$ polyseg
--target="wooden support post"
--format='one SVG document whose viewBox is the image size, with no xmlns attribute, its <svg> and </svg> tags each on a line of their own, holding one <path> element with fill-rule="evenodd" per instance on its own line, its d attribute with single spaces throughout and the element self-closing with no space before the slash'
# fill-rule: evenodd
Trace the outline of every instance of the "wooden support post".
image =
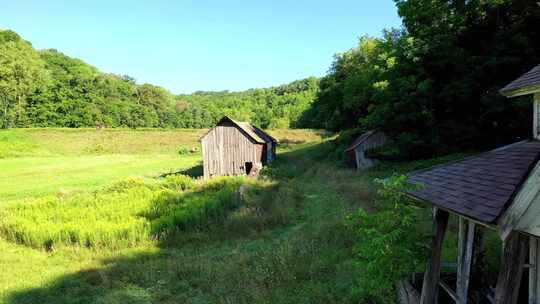
<svg viewBox="0 0 540 304">
<path fill-rule="evenodd" d="M 471 221 L 467 221 L 463 218 L 459 216 L 458 256 L 457 275 L 457 280 L 456 289 L 457 299 L 456 303 L 461 304 L 466 304 L 467 302 L 468 292 L 474 245 L 476 224 Z"/>
<path fill-rule="evenodd" d="M 540 93 L 536 93 L 534 96 L 534 101 L 533 120 L 533 134 L 534 138 L 539 139 L 540 137 Z"/>
<path fill-rule="evenodd" d="M 540 304 L 540 300 L 539 295 L 540 289 L 539 270 L 540 254 L 539 249 L 540 242 L 538 238 L 534 237 L 529 237 L 529 269 L 528 267 L 529 275 L 529 304 Z"/>
<path fill-rule="evenodd" d="M 528 238 L 513 230 L 508 236 L 504 243 L 503 255 L 501 263 L 501 267 L 498 278 L 495 295 L 495 304 L 516 304 L 518 300 L 519 292 L 525 259 L 528 249 Z"/>
<path fill-rule="evenodd" d="M 440 273 L 442 246 L 444 237 L 448 223 L 449 213 L 437 208 L 434 213 L 434 217 L 432 247 L 431 257 L 425 271 L 421 296 L 420 304 L 436 304 L 438 301 L 438 293 Z"/>
<path fill-rule="evenodd" d="M 473 253 L 469 286 L 469 298 L 477 298 L 489 293 L 491 293 L 490 286 L 489 276 L 486 276 L 487 266 L 485 258 L 486 254 L 485 247 L 485 243 L 484 232 L 477 223 L 476 228 Z M 470 292 L 474 290 L 474 294 Z"/>
</svg>

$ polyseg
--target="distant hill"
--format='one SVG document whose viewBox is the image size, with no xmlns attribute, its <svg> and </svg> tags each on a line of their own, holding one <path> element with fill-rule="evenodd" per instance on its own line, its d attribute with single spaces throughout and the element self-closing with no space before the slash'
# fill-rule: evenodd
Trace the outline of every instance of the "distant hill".
<svg viewBox="0 0 540 304">
<path fill-rule="evenodd" d="M 124 75 L 107 74 L 79 59 L 72 58 L 54 49 L 44 50 L 37 50 L 13 31 L 3 30 L 0 34 L 0 128 L 27 127 L 92 127 L 96 126 L 111 127 L 168 127 L 197 128 L 210 127 L 225 114 L 240 120 L 248 120 L 263 127 L 296 127 L 302 114 L 313 103 L 318 87 L 318 79 L 308 78 L 277 87 L 265 89 L 253 89 L 242 92 L 199 92 L 189 95 L 176 96 L 163 88 L 149 84 L 137 84 L 134 78 Z"/>
</svg>

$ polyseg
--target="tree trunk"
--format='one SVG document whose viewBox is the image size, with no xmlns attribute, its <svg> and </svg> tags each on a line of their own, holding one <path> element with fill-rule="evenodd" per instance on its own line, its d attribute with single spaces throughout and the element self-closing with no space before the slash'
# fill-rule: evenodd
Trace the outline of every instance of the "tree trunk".
<svg viewBox="0 0 540 304">
<path fill-rule="evenodd" d="M 20 95 L 17 95 L 17 110 L 14 124 L 15 124 L 16 127 L 19 126 L 20 121 L 21 117 L 22 107 L 22 99 Z"/>
</svg>

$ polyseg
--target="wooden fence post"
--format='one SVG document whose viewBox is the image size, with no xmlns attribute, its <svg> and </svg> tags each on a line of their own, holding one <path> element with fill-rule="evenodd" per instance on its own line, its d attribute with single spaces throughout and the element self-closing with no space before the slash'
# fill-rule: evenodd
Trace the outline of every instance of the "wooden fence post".
<svg viewBox="0 0 540 304">
<path fill-rule="evenodd" d="M 438 301 L 438 291 L 440 275 L 441 257 L 442 245 L 448 222 L 449 214 L 448 212 L 437 208 L 434 213 L 434 218 L 433 229 L 434 233 L 432 241 L 432 248 L 431 257 L 425 271 L 421 296 L 420 304 L 436 304 Z"/>
<path fill-rule="evenodd" d="M 495 295 L 495 304 L 516 304 L 518 300 L 520 286 L 523 273 L 523 268 L 527 251 L 528 251 L 528 238 L 517 232 L 513 231 L 507 237 L 504 243 L 503 255 L 501 263 L 501 269 L 499 273 L 498 278 Z"/>
</svg>

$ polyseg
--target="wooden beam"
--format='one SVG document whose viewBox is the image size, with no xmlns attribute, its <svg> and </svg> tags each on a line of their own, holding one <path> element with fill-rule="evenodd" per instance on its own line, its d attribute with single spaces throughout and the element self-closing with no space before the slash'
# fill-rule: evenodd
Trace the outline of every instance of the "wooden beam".
<svg viewBox="0 0 540 304">
<path fill-rule="evenodd" d="M 397 293 L 398 295 L 398 299 L 397 303 L 400 304 L 418 304 L 420 300 L 420 296 L 417 291 L 411 284 L 408 280 L 401 280 L 403 281 L 398 281 L 396 284 Z"/>
<path fill-rule="evenodd" d="M 534 100 L 533 107 L 534 107 L 533 114 L 533 120 L 534 118 L 533 127 L 533 137 L 538 140 L 539 136 L 540 126 L 539 127 L 540 119 L 539 115 L 540 105 L 540 93 L 537 92 L 534 96 Z"/>
<path fill-rule="evenodd" d="M 495 295 L 495 304 L 516 304 L 518 300 L 520 286 L 523 273 L 525 258 L 528 250 L 528 238 L 515 231 L 510 233 L 504 242 L 503 257 L 502 255 L 501 267 L 498 278 Z"/>
<path fill-rule="evenodd" d="M 467 221 L 461 217 L 459 217 L 458 254 L 457 279 L 456 289 L 457 299 L 456 303 L 461 304 L 466 304 L 467 302 L 468 293 L 472 260 L 475 236 L 476 225 L 472 221 Z"/>
<path fill-rule="evenodd" d="M 529 273 L 529 304 L 539 304 L 540 302 L 539 294 L 540 288 L 540 284 L 538 276 L 538 267 L 540 256 L 540 252 L 538 252 L 540 242 L 538 238 L 534 237 L 529 237 L 529 265 L 528 269 Z"/>
<path fill-rule="evenodd" d="M 444 237 L 448 223 L 449 213 L 437 208 L 434 212 L 434 217 L 433 230 L 434 234 L 432 240 L 432 250 L 430 260 L 426 267 L 426 271 L 425 271 L 421 296 L 420 304 L 436 304 L 438 301 L 438 289 L 439 285 L 441 260 L 442 246 Z"/>
<path fill-rule="evenodd" d="M 536 225 L 531 225 L 528 228 L 526 224 L 519 225 L 523 218 L 528 212 L 530 206 L 534 205 L 535 199 L 540 191 L 540 161 L 534 167 L 526 180 L 520 188 L 510 205 L 499 221 L 500 230 L 499 231 L 501 238 L 504 241 L 511 232 L 515 230 L 519 230 L 531 234 L 539 234 L 540 230 L 536 228 Z"/>
<path fill-rule="evenodd" d="M 533 94 L 539 92 L 540 90 L 540 85 L 533 85 L 527 87 L 507 92 L 500 92 L 506 97 L 516 97 L 520 96 Z"/>
<path fill-rule="evenodd" d="M 439 285 L 443 290 L 447 292 L 447 293 L 454 301 L 454 302 L 458 303 L 458 301 L 457 294 L 452 290 L 450 286 L 448 286 L 445 282 L 441 281 L 439 281 Z"/>
</svg>

